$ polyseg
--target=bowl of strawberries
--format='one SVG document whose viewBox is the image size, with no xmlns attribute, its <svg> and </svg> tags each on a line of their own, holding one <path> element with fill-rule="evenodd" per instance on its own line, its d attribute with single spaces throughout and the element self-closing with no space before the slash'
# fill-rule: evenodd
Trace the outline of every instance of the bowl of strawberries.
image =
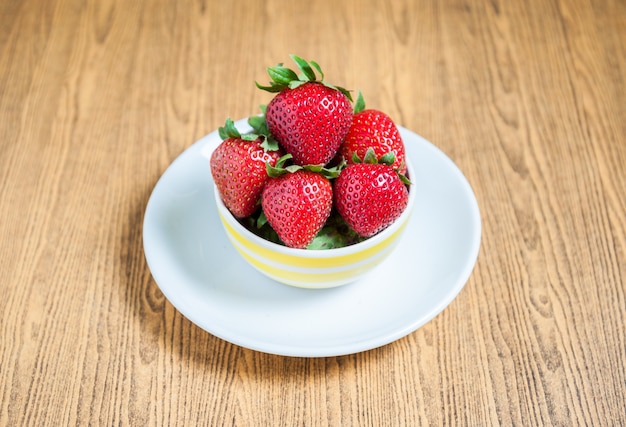
<svg viewBox="0 0 626 427">
<path fill-rule="evenodd" d="M 293 286 L 307 288 L 331 288 L 356 281 L 381 263 L 396 247 L 410 218 L 416 196 L 411 187 L 412 167 L 407 156 L 402 138 L 392 119 L 380 110 L 366 109 L 361 92 L 353 106 L 351 94 L 343 88 L 327 83 L 318 64 L 292 55 L 299 69 L 299 74 L 281 64 L 268 68 L 271 84 L 258 87 L 274 94 L 268 105 L 262 108 L 262 114 L 235 122 L 229 119 L 219 130 L 221 142 L 210 155 L 210 168 L 215 187 L 215 201 L 220 220 L 228 238 L 238 253 L 258 271 L 276 281 Z"/>
</svg>

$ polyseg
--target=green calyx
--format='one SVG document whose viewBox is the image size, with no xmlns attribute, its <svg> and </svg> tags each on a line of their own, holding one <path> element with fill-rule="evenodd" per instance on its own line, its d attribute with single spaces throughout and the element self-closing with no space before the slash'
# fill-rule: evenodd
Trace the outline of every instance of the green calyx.
<svg viewBox="0 0 626 427">
<path fill-rule="evenodd" d="M 318 233 L 307 247 L 308 250 L 325 250 L 346 247 L 363 241 L 367 239 L 360 236 L 354 231 L 336 211 L 333 211 L 323 227 Z"/>
<path fill-rule="evenodd" d="M 333 85 L 324 80 L 324 74 L 319 65 L 314 61 L 307 61 L 293 54 L 290 56 L 297 66 L 300 72 L 299 74 L 292 70 L 286 67 L 281 63 L 273 67 L 268 67 L 267 71 L 271 79 L 269 86 L 264 86 L 255 81 L 256 86 L 260 89 L 273 93 L 280 92 L 287 88 L 294 89 L 303 84 L 310 82 L 317 82 L 332 89 L 338 90 L 348 97 L 351 102 L 353 100 L 349 91 L 341 87 Z"/>
<path fill-rule="evenodd" d="M 248 118 L 248 124 L 253 128 L 254 132 L 260 135 L 263 135 L 267 137 L 271 136 L 270 132 L 265 119 L 266 105 L 260 105 L 259 107 L 261 111 L 261 115 L 252 116 Z"/>
<path fill-rule="evenodd" d="M 366 108 L 365 102 L 361 91 L 359 90 L 356 102 L 355 102 L 353 110 L 354 114 L 356 114 L 362 111 Z"/>
<path fill-rule="evenodd" d="M 377 157 L 373 148 L 369 147 L 366 151 L 365 155 L 362 160 L 355 151 L 352 155 L 352 159 L 351 159 L 353 163 L 378 164 L 384 164 L 388 166 L 392 166 L 396 159 L 395 152 L 391 151 L 385 154 L 379 158 Z"/>
<path fill-rule="evenodd" d="M 395 152 L 391 151 L 383 155 L 379 158 L 376 155 L 373 148 L 369 147 L 366 151 L 366 153 L 363 159 L 360 159 L 356 153 L 353 153 L 352 158 L 352 162 L 358 164 L 358 163 L 371 164 L 383 164 L 392 167 L 396 159 Z M 400 179 L 404 184 L 408 185 L 412 184 L 410 180 L 403 174 L 400 171 L 404 165 L 402 165 L 398 168 L 394 168 L 394 170 L 398 175 Z"/>
<path fill-rule="evenodd" d="M 302 166 L 294 164 L 286 164 L 292 157 L 291 153 L 280 157 L 275 166 L 273 166 L 266 161 L 266 170 L 269 177 L 276 178 L 288 173 L 293 173 L 301 170 L 305 170 L 320 174 L 328 179 L 333 179 L 338 177 L 345 164 L 344 162 L 336 166 L 328 168 L 321 165 L 308 165 Z"/>
<path fill-rule="evenodd" d="M 248 123 L 254 131 L 241 134 L 231 118 L 227 118 L 224 126 L 218 128 L 218 133 L 221 139 L 236 138 L 248 141 L 257 141 L 261 142 L 261 147 L 266 151 L 275 151 L 279 150 L 279 146 L 277 142 L 269 131 L 265 119 L 265 106 L 261 106 L 262 115 L 253 116 L 248 119 Z"/>
<path fill-rule="evenodd" d="M 254 132 L 251 134 L 261 136 L 265 139 L 264 140 L 261 145 L 267 151 L 279 151 L 279 145 L 269 130 L 265 117 L 266 109 L 266 105 L 260 105 L 259 107 L 261 111 L 261 115 L 252 116 L 248 118 L 248 124 L 252 127 Z"/>
<path fill-rule="evenodd" d="M 235 126 L 231 118 L 227 118 L 224 126 L 218 128 L 218 132 L 221 139 L 224 140 L 230 138 L 238 138 L 243 139 L 241 134 Z M 254 140 L 259 136 L 255 135 L 255 137 L 249 140 Z"/>
</svg>

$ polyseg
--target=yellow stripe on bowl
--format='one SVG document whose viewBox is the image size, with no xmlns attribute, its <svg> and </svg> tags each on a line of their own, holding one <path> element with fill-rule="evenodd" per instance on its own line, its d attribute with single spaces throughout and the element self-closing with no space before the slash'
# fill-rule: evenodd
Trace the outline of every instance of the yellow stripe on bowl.
<svg viewBox="0 0 626 427">
<path fill-rule="evenodd" d="M 249 251 L 267 259 L 281 264 L 294 265 L 309 268 L 314 268 L 325 269 L 329 267 L 339 267 L 343 265 L 355 263 L 368 258 L 380 251 L 384 249 L 397 239 L 408 222 L 406 220 L 389 236 L 384 240 L 372 246 L 357 253 L 326 257 L 315 258 L 294 256 L 273 251 L 251 241 L 240 234 L 236 229 L 231 226 L 221 212 L 219 212 L 220 218 L 228 234 L 238 242 L 242 246 L 248 249 Z"/>
<path fill-rule="evenodd" d="M 269 264 L 253 256 L 235 242 L 233 242 L 236 250 L 253 266 L 262 273 L 275 280 L 292 285 L 310 288 L 329 287 L 354 281 L 369 271 L 382 261 L 390 254 L 393 247 L 389 247 L 367 260 L 353 267 L 331 271 L 322 271 L 327 269 L 320 269 L 321 271 L 317 272 L 307 269 L 290 268 L 288 264 L 285 269 L 280 266 Z"/>
</svg>

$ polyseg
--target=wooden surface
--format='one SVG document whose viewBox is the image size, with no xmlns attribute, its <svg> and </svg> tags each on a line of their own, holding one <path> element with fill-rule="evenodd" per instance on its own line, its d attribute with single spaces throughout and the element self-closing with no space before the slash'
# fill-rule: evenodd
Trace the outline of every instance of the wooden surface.
<svg viewBox="0 0 626 427">
<path fill-rule="evenodd" d="M 0 425 L 238 425 L 334 425 L 626 425 L 626 3 L 618 0 L 441 1 L 166 1 L 1 0 L 0 17 Z M 148 197 L 165 168 L 192 143 L 225 122 L 253 114 L 270 96 L 254 88 L 254 81 L 267 82 L 265 67 L 289 61 L 289 52 L 318 61 L 332 82 L 365 92 L 369 106 L 379 108 L 441 148 L 464 172 L 476 194 L 482 214 L 483 236 L 479 260 L 465 288 L 441 314 L 414 333 L 382 348 L 347 356 L 314 359 L 279 357 L 241 348 L 210 335 L 186 319 L 163 297 L 146 264 L 142 243 L 142 221 Z"/>
</svg>

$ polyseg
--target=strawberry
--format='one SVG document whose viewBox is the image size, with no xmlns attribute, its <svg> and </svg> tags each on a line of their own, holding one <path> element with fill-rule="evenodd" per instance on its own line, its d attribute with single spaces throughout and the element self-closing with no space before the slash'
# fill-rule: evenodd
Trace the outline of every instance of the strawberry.
<svg viewBox="0 0 626 427">
<path fill-rule="evenodd" d="M 330 215 L 333 197 L 332 186 L 329 179 L 319 173 L 303 169 L 299 169 L 294 172 L 288 172 L 268 180 L 262 194 L 262 207 L 267 221 L 285 245 L 294 248 L 304 248 L 309 245 L 315 236 L 321 229 Z"/>
<path fill-rule="evenodd" d="M 318 64 L 312 61 L 308 62 L 294 55 L 290 55 L 302 73 L 298 76 L 294 71 L 279 64 L 275 67 L 268 68 L 268 73 L 272 79 L 269 86 L 262 86 L 257 83 L 257 87 L 276 94 L 267 106 L 266 119 L 269 130 L 286 152 L 292 154 L 294 163 L 298 165 L 325 165 L 334 157 L 352 122 L 351 96 L 347 90 L 332 85 L 324 81 L 324 76 Z M 322 76 L 319 81 L 313 67 Z"/>
<path fill-rule="evenodd" d="M 408 202 L 408 190 L 405 184 L 408 181 L 389 165 L 395 161 L 392 155 L 387 158 L 387 163 L 354 163 L 346 166 L 335 181 L 334 188 L 334 203 L 338 212 L 346 222 L 351 227 L 362 237 L 371 237 L 389 226 L 399 217 L 406 207 Z M 376 159 L 371 148 L 366 156 L 366 160 Z"/>
<path fill-rule="evenodd" d="M 396 160 L 392 166 L 399 169 L 402 174 L 406 173 L 405 157 L 406 159 L 404 144 L 400 134 L 393 120 L 386 114 L 380 111 L 372 109 L 365 109 L 365 103 L 360 92 L 355 107 L 352 124 L 345 138 L 338 151 L 338 156 L 340 160 L 344 160 L 348 163 L 354 163 L 353 156 L 355 154 L 360 158 L 364 157 L 368 148 L 372 148 L 377 158 L 378 158 L 390 152 L 394 153 Z"/>
<path fill-rule="evenodd" d="M 231 120 L 227 119 L 225 127 L 218 129 L 223 140 L 211 155 L 210 162 L 211 173 L 220 195 L 225 205 L 233 215 L 239 218 L 250 216 L 257 210 L 265 183 L 269 178 L 266 172 L 266 162 L 274 166 L 283 153 L 270 145 L 265 136 L 254 134 L 241 135 Z"/>
</svg>

